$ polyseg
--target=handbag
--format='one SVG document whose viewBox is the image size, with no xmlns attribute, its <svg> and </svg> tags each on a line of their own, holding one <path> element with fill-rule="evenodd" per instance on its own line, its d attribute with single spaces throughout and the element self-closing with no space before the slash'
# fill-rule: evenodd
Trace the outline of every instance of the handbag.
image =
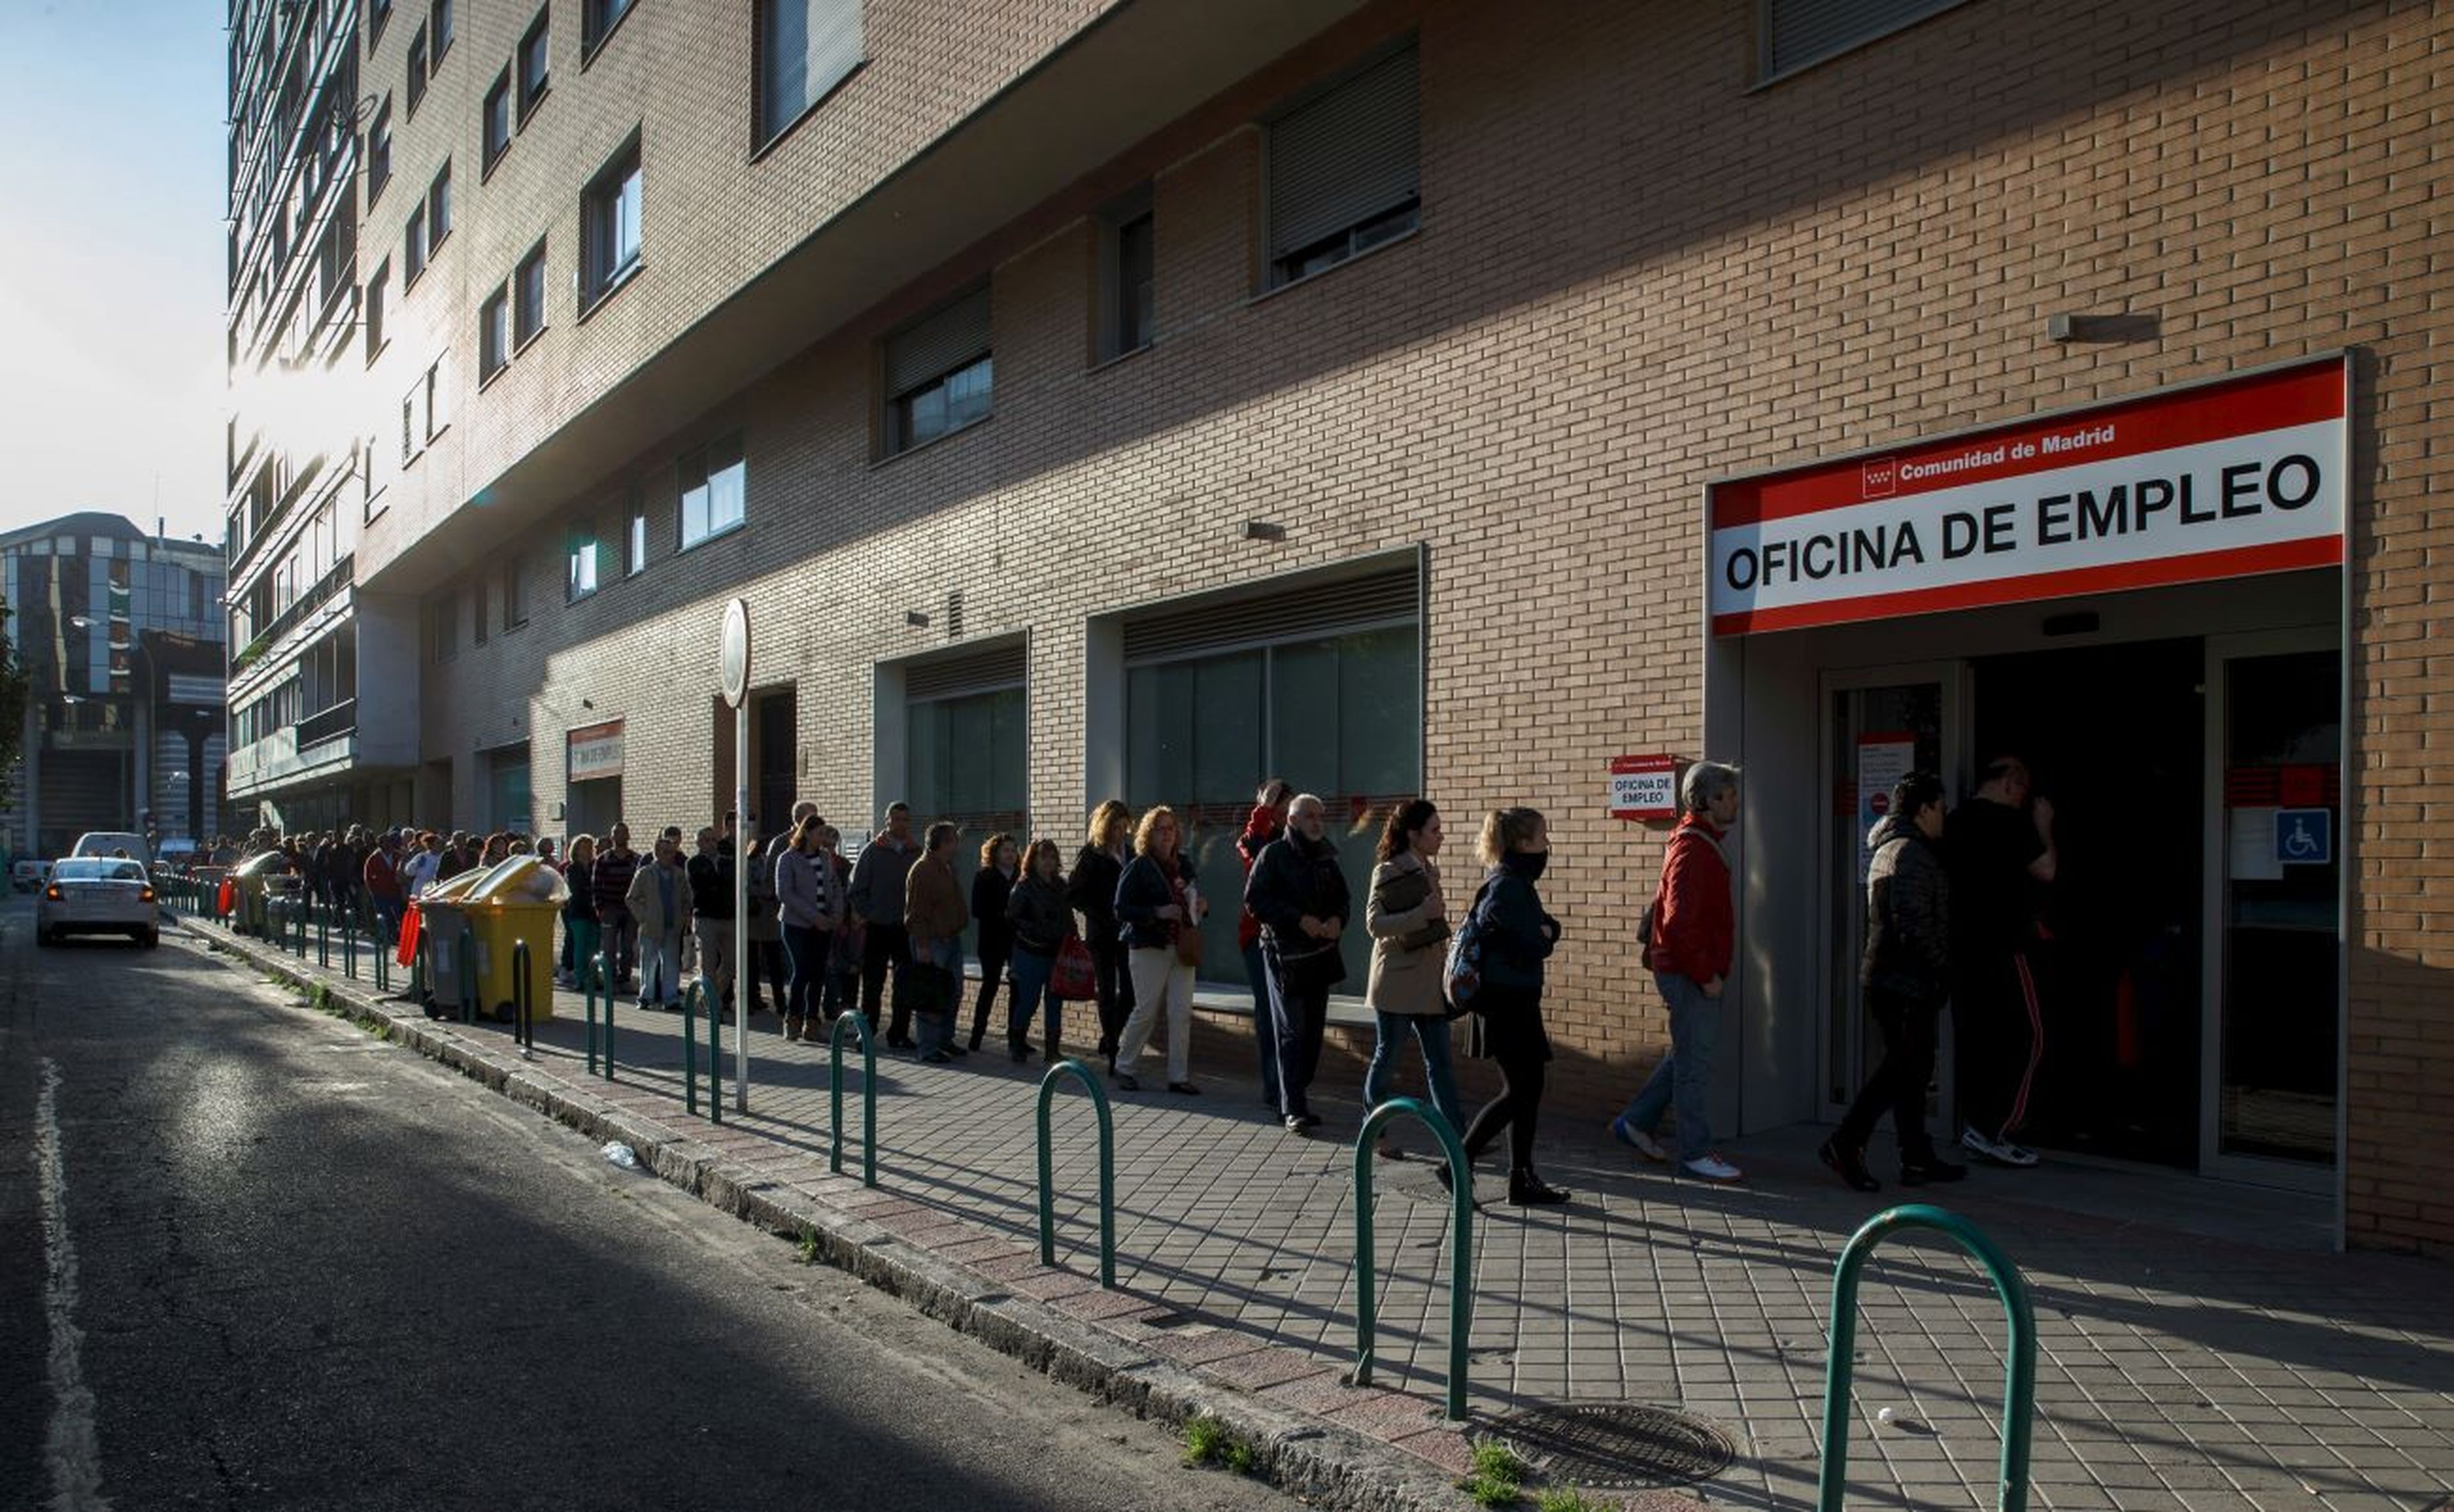
<svg viewBox="0 0 2454 1512">
<path fill-rule="evenodd" d="M 1431 881 L 1427 873 L 1418 869 L 1399 873 L 1374 888 L 1378 907 L 1384 913 L 1401 914 L 1421 906 L 1431 896 Z M 1450 937 L 1451 928 L 1444 917 L 1425 921 L 1404 935 L 1395 937 L 1394 942 L 1399 949 L 1411 951 L 1437 945 Z"/>
<path fill-rule="evenodd" d="M 1079 937 L 1068 935 L 1060 947 L 1051 969 L 1048 991 L 1058 999 L 1081 1001 L 1095 998 L 1096 993 L 1095 964 L 1087 946 Z"/>
<path fill-rule="evenodd" d="M 1202 962 L 1203 943 L 1199 926 L 1189 921 L 1178 923 L 1176 933 L 1175 950 L 1178 964 L 1197 968 Z"/>
</svg>

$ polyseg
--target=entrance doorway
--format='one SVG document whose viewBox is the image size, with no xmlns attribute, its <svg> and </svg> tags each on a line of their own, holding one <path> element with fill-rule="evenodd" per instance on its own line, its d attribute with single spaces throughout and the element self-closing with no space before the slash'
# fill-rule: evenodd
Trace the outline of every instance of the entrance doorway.
<svg viewBox="0 0 2454 1512">
<path fill-rule="evenodd" d="M 2017 756 L 2028 764 L 2038 795 L 2054 805 L 2057 878 L 2038 898 L 2044 939 L 2034 959 L 2044 1018 L 2045 1053 L 2032 1095 L 2023 1143 L 2134 1160 L 2193 1167 L 2199 1156 L 2204 642 L 2190 638 L 2028 652 L 1972 660 L 1969 782 L 1998 756 Z"/>
</svg>

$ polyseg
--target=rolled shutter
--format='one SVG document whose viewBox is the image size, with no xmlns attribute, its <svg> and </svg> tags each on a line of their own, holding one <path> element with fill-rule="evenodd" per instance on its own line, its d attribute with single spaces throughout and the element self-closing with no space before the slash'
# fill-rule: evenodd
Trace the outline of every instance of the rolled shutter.
<svg viewBox="0 0 2454 1512">
<path fill-rule="evenodd" d="M 1804 67 L 1960 4 L 1962 0 L 1763 0 L 1762 72 L 1768 77 Z"/>
<path fill-rule="evenodd" d="M 904 694 L 907 703 L 939 699 L 1022 686 L 1026 679 L 1026 643 L 1018 639 L 1000 644 L 906 663 L 904 667 Z"/>
<path fill-rule="evenodd" d="M 1393 210 L 1419 194 L 1418 53 L 1412 45 L 1325 94 L 1279 117 L 1270 128 L 1269 153 L 1272 257 L 1280 257 Z"/>
<path fill-rule="evenodd" d="M 990 351 L 990 306 L 988 286 L 983 286 L 909 325 L 887 339 L 885 353 L 886 387 L 890 397 L 898 396 L 968 365 Z"/>
<path fill-rule="evenodd" d="M 1122 655 L 1128 665 L 1177 659 L 1238 648 L 1339 634 L 1374 625 L 1414 620 L 1421 613 L 1418 572 L 1413 565 L 1338 581 L 1310 585 L 1266 596 L 1226 601 L 1209 599 L 1128 619 L 1122 627 Z"/>
</svg>

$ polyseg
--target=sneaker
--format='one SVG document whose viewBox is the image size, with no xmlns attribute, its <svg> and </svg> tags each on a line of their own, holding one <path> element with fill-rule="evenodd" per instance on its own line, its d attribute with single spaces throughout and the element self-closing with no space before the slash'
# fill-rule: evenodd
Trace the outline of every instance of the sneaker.
<svg viewBox="0 0 2454 1512">
<path fill-rule="evenodd" d="M 1744 1178 L 1741 1170 L 1724 1160 L 1717 1154 L 1709 1153 L 1705 1156 L 1680 1162 L 1679 1168 L 1681 1173 L 1694 1178 L 1722 1184 L 1737 1182 Z"/>
<path fill-rule="evenodd" d="M 1854 1190 L 1864 1193 L 1881 1191 L 1881 1181 L 1871 1174 L 1864 1161 L 1862 1149 L 1855 1146 L 1842 1146 L 1836 1138 L 1827 1139 L 1818 1148 L 1819 1159 Z"/>
<path fill-rule="evenodd" d="M 1113 1082 L 1118 1089 L 1129 1092 L 1140 1090 L 1138 1080 L 1133 1073 L 1119 1070 L 1111 1073 Z"/>
<path fill-rule="evenodd" d="M 1668 1163 L 1669 1154 L 1654 1136 L 1635 1127 L 1623 1116 L 1613 1120 L 1609 1126 L 1609 1132 L 1617 1141 L 1633 1149 L 1645 1159 L 1656 1164 Z"/>
<path fill-rule="evenodd" d="M 1283 1126 L 1288 1133 L 1300 1136 L 1305 1134 L 1311 1125 L 1303 1116 L 1291 1115 L 1284 1118 Z"/>
<path fill-rule="evenodd" d="M 1963 1129 L 1960 1143 L 1973 1155 L 1996 1164 L 2014 1168 L 2033 1166 L 2039 1162 L 2036 1153 L 2007 1140 L 1988 1138 L 1972 1126 Z"/>
</svg>

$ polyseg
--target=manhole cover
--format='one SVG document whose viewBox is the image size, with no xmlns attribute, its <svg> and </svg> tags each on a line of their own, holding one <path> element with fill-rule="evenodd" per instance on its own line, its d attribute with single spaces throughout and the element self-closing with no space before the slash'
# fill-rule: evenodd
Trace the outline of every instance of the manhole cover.
<svg viewBox="0 0 2454 1512">
<path fill-rule="evenodd" d="M 1694 1483 L 1718 1474 L 1729 1464 L 1734 1451 L 1725 1436 L 1702 1421 L 1664 1408 L 1627 1403 L 1581 1403 L 1534 1408 L 1507 1414 L 1495 1424 L 1499 1438 L 1551 1479 L 1607 1489 Z"/>
</svg>

